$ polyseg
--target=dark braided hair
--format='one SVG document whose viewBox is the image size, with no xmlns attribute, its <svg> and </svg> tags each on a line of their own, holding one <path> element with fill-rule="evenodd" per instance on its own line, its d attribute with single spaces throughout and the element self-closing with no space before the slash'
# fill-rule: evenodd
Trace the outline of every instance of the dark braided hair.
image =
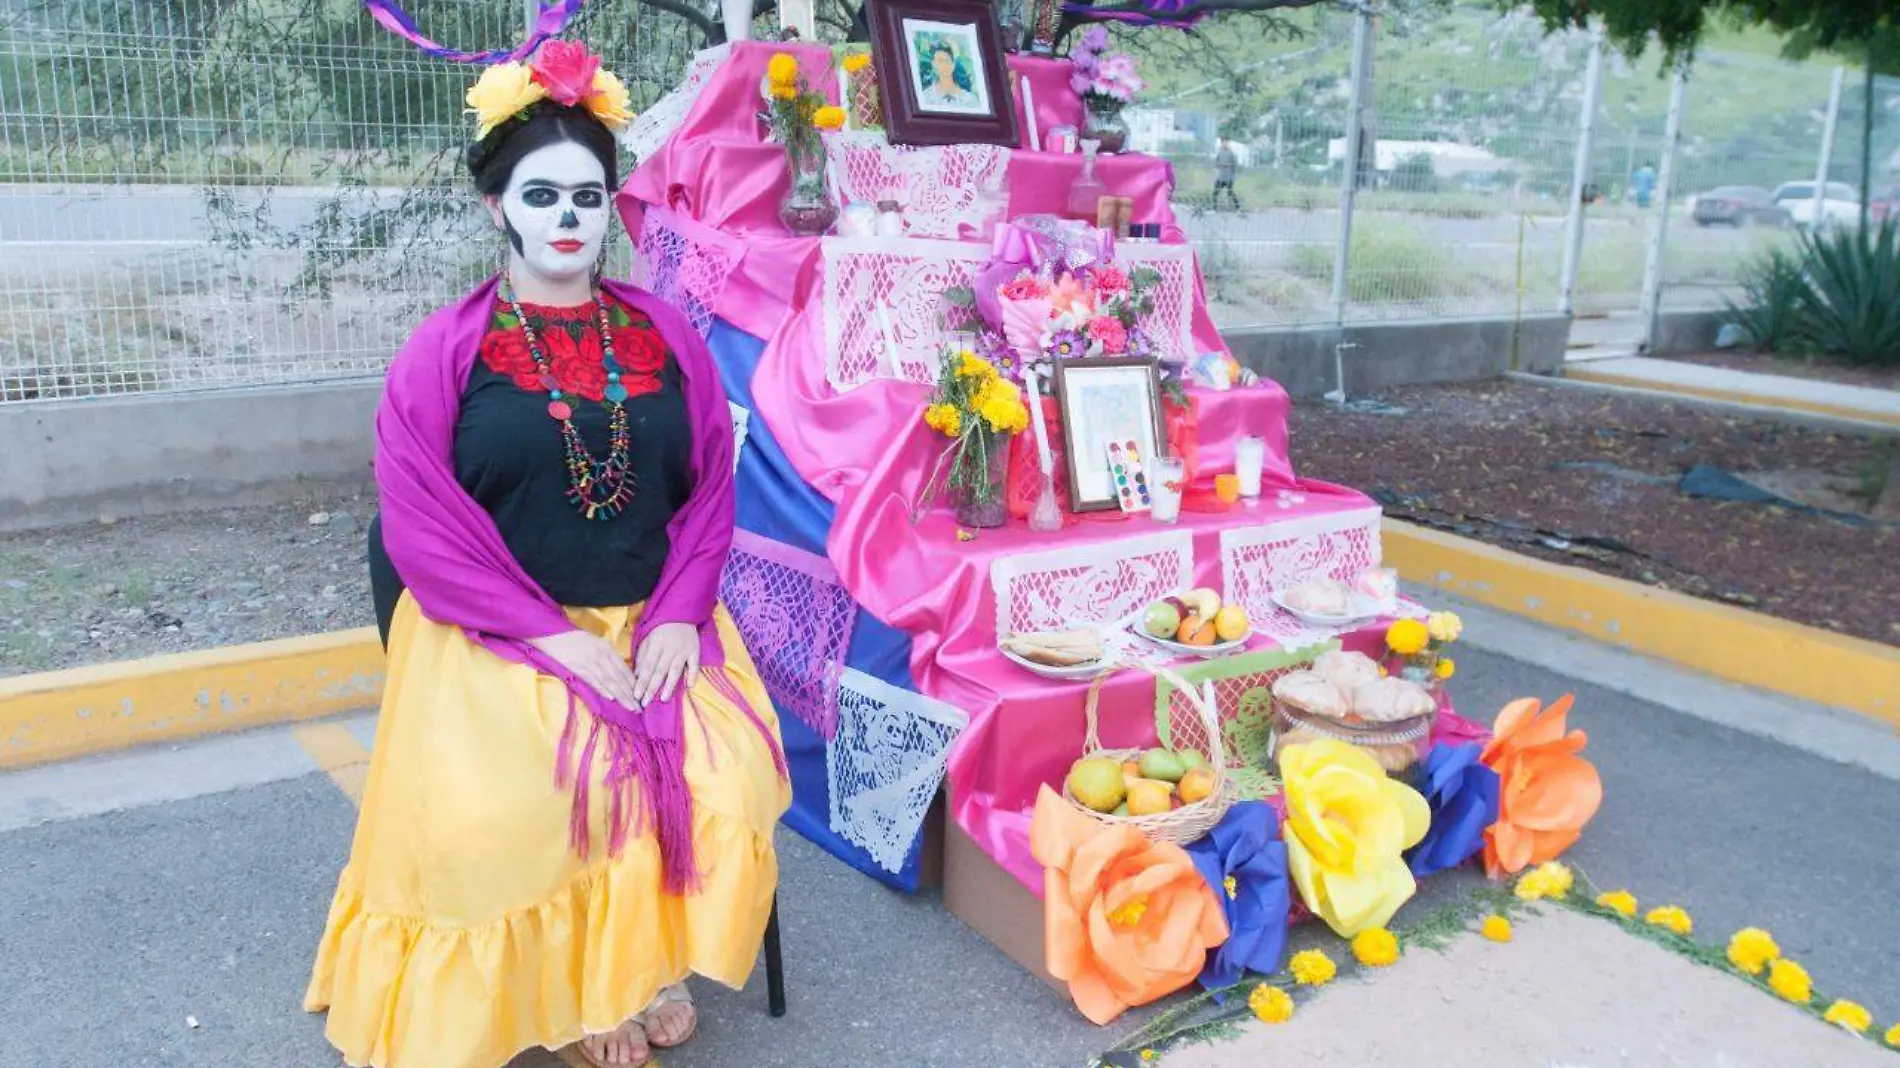
<svg viewBox="0 0 1900 1068">
<path fill-rule="evenodd" d="M 618 143 L 613 133 L 584 107 L 562 105 L 546 98 L 533 104 L 520 115 L 500 124 L 483 138 L 470 144 L 465 160 L 476 190 L 483 195 L 499 195 L 506 190 L 514 169 L 522 158 L 541 148 L 563 142 L 574 142 L 593 154 L 602 165 L 609 191 L 619 189 Z"/>
</svg>

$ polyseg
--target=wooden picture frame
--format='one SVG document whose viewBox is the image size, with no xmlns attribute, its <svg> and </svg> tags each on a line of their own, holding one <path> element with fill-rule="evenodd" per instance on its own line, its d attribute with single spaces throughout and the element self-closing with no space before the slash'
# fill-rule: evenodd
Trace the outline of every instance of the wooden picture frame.
<svg viewBox="0 0 1900 1068">
<path fill-rule="evenodd" d="M 924 145 L 983 143 L 1017 147 L 1019 138 L 1009 70 L 993 8 L 988 0 L 866 0 L 866 12 L 888 137 L 895 144 Z"/>
<path fill-rule="evenodd" d="M 1155 459 L 1168 454 L 1162 414 L 1159 367 L 1154 359 L 1120 357 L 1057 360 L 1053 377 L 1060 411 L 1072 510 L 1078 513 L 1118 508 L 1117 497 L 1108 468 L 1107 444 L 1110 440 L 1135 441 L 1149 470 Z"/>
</svg>

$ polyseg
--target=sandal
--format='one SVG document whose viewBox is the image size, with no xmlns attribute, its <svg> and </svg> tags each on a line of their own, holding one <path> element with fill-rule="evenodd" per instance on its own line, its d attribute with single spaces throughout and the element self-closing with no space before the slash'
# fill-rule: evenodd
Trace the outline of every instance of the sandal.
<svg viewBox="0 0 1900 1068">
<path fill-rule="evenodd" d="M 689 1008 L 694 1006 L 694 1000 L 685 983 L 681 982 L 661 989 L 644 1011 L 637 1017 L 646 1028 L 649 1045 L 656 1049 L 668 1049 L 677 1047 L 690 1040 L 697 1033 L 698 1017 L 695 1007 L 691 1013 L 685 1033 L 672 1042 L 662 1042 L 652 1034 L 651 1019 L 656 1009 L 667 1004 L 686 1004 Z"/>
<path fill-rule="evenodd" d="M 649 1038 L 647 1042 L 648 1050 L 646 1056 L 640 1059 L 622 1064 L 613 1064 L 597 1059 L 589 1049 L 585 1039 L 575 1043 L 570 1047 L 580 1059 L 592 1068 L 640 1068 L 653 1062 L 654 1045 Z M 630 1025 L 640 1029 L 644 1035 L 644 1024 L 641 1016 L 636 1016 L 620 1025 L 624 1028 Z M 596 1034 L 588 1038 L 602 1037 Z"/>
</svg>

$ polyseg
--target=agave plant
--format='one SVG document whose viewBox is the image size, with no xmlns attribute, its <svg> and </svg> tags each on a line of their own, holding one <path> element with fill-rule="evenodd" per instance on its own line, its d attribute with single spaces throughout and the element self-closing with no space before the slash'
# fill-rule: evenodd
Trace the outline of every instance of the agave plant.
<svg viewBox="0 0 1900 1068">
<path fill-rule="evenodd" d="M 1804 294 L 1799 303 L 1797 334 L 1820 350 L 1838 354 L 1853 363 L 1900 366 L 1900 231 L 1891 219 L 1876 228 L 1842 229 L 1822 236 L 1803 236 Z"/>
<path fill-rule="evenodd" d="M 1728 301 L 1729 312 L 1758 351 L 1788 353 L 1802 347 L 1797 331 L 1810 293 L 1800 259 L 1781 248 L 1773 248 L 1762 258 L 1743 267 L 1740 280 L 1744 295 L 1742 302 Z"/>
</svg>

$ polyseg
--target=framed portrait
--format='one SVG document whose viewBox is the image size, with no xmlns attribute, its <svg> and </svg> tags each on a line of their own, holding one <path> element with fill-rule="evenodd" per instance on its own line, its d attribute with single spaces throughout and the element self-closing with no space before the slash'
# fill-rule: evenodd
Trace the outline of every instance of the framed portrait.
<svg viewBox="0 0 1900 1068">
<path fill-rule="evenodd" d="M 892 143 L 919 145 L 982 143 L 1016 146 L 1018 135 L 1010 78 L 994 14 L 988 0 L 867 0 L 866 13 L 887 131 Z"/>
<path fill-rule="evenodd" d="M 1150 469 L 1166 440 L 1162 427 L 1158 366 L 1153 359 L 1103 357 L 1057 361 L 1055 368 L 1055 387 L 1060 408 L 1072 508 L 1076 513 L 1117 508 L 1117 490 L 1109 468 L 1109 448 L 1112 443 L 1126 449 L 1132 443 Z"/>
</svg>

